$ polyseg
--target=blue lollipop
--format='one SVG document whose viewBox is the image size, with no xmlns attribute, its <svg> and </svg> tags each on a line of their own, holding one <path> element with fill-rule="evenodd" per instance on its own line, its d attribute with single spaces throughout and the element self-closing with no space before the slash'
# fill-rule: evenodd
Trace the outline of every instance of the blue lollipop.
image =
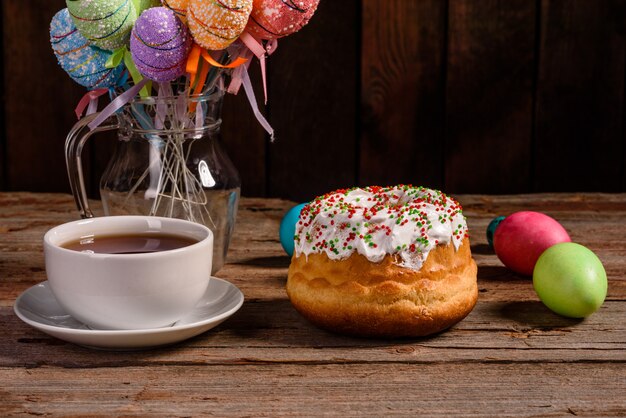
<svg viewBox="0 0 626 418">
<path fill-rule="evenodd" d="M 112 53 L 90 45 L 86 38 L 79 33 L 67 9 L 63 9 L 53 17 L 50 27 L 50 41 L 54 52 L 59 64 L 70 76 L 73 80 L 90 90 L 101 88 L 115 87 L 122 83 L 124 67 L 107 68 L 106 63 Z"/>
</svg>

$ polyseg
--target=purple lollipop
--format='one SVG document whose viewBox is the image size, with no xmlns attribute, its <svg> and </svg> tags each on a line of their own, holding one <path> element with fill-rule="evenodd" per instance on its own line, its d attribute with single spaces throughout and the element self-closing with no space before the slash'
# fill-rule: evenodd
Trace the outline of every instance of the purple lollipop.
<svg viewBox="0 0 626 418">
<path fill-rule="evenodd" d="M 130 42 L 130 47 L 134 63 L 141 74 L 150 79 L 159 82 L 171 81 L 184 74 L 186 67 L 186 62 L 192 43 L 192 39 L 187 28 L 171 9 L 163 7 L 146 9 L 137 20 L 133 29 Z"/>
</svg>

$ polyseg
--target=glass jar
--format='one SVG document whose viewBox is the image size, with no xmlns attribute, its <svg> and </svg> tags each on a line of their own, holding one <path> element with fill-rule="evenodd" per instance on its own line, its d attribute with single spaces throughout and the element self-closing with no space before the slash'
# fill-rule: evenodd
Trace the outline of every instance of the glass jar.
<svg viewBox="0 0 626 418">
<path fill-rule="evenodd" d="M 81 119 L 69 133 L 66 143 L 66 160 L 71 187 L 81 216 L 87 218 L 94 216 L 89 207 L 82 171 L 81 152 L 86 140 L 94 133 L 116 129 L 118 134 L 117 146 L 100 181 L 100 193 L 105 215 L 146 215 L 178 218 L 204 224 L 214 232 L 213 272 L 218 271 L 224 264 L 235 222 L 241 186 L 239 175 L 220 143 L 221 110 L 224 92 L 218 91 L 210 95 L 191 97 L 184 95 L 169 97 L 156 97 L 138 98 L 125 105 L 122 110 L 98 127 L 90 130 L 88 125 L 98 117 L 97 113 Z"/>
</svg>

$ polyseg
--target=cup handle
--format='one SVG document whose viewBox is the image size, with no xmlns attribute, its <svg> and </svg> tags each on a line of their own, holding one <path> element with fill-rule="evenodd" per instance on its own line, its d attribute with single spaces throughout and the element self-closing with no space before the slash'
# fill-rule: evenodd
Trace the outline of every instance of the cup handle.
<svg viewBox="0 0 626 418">
<path fill-rule="evenodd" d="M 85 143 L 93 134 L 106 131 L 114 130 L 119 128 L 119 123 L 104 124 L 92 130 L 89 129 L 88 124 L 99 116 L 99 112 L 84 117 L 75 124 L 70 131 L 66 139 L 65 146 L 65 150 L 66 166 L 72 192 L 78 209 L 82 218 L 90 218 L 94 217 L 93 213 L 90 209 L 84 179 L 81 155 Z"/>
</svg>

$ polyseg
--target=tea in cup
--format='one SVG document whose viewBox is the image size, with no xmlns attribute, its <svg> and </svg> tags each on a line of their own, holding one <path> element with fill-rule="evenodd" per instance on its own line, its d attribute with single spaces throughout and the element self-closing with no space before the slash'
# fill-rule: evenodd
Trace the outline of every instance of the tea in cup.
<svg viewBox="0 0 626 418">
<path fill-rule="evenodd" d="M 109 216 L 75 221 L 60 225 L 48 231 L 44 237 L 44 250 L 46 270 L 51 290 L 59 303 L 70 315 L 94 329 L 141 329 L 156 328 L 171 325 L 193 309 L 205 293 L 210 279 L 213 249 L 213 233 L 205 226 L 185 220 L 147 216 Z"/>
</svg>

